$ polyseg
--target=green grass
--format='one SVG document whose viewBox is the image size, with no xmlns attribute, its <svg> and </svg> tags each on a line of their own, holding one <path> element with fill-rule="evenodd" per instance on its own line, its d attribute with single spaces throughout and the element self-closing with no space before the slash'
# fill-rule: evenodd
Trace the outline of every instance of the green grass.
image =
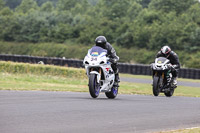
<svg viewBox="0 0 200 133">
<path fill-rule="evenodd" d="M 20 63 L 6 62 L 0 61 L 0 85 L 1 83 L 0 89 L 3 90 L 31 90 L 54 91 L 65 91 L 84 92 L 88 92 L 88 80 L 84 69 L 82 69 L 63 67 L 50 65 L 46 65 L 30 64 Z M 120 86 L 119 91 L 120 94 L 139 94 L 152 95 L 152 86 L 149 84 L 136 83 L 124 82 L 120 82 Z M 200 87 L 192 87 L 178 86 L 178 87 L 175 91 L 174 96 L 179 96 L 200 97 Z M 144 76 L 124 74 L 120 74 L 120 76 L 125 77 L 142 78 L 147 79 L 151 79 L 151 76 Z M 184 79 L 184 81 L 190 81 L 192 80 L 188 80 Z M 200 79 L 195 81 L 200 82 Z"/>
<path fill-rule="evenodd" d="M 171 131 L 167 131 L 157 132 L 160 133 L 200 133 L 200 128 L 195 128 L 191 129 L 183 129 Z"/>
<path fill-rule="evenodd" d="M 121 82 L 120 85 L 120 91 L 118 92 L 125 94 L 139 94 L 152 95 L 152 86 L 150 84 L 134 83 L 125 82 Z M 174 96 L 179 96 L 196 97 L 200 97 L 200 87 L 191 87 L 179 86 L 175 89 Z M 162 93 L 159 95 L 163 95 Z"/>
<path fill-rule="evenodd" d="M 83 92 L 88 92 L 88 78 L 72 77 L 57 76 L 47 75 L 24 74 L 2 73 L 1 71 L 0 76 L 0 85 L 1 83 L 0 89 L 3 90 L 31 90 L 52 91 L 64 91 Z M 120 84 L 119 93 L 122 94 L 139 94 L 152 95 L 152 86 L 149 84 L 133 83 L 125 82 L 121 82 Z M 200 97 L 200 86 L 199 88 L 178 86 L 178 87 L 175 91 L 174 96 L 179 96 Z"/>
<path fill-rule="evenodd" d="M 22 63 L 18 63 L 10 62 L 0 61 L 0 72 L 8 73 L 23 74 L 29 74 L 42 75 L 46 74 L 44 75 L 60 76 L 64 76 L 72 78 L 73 77 L 86 78 L 85 71 L 84 69 L 80 69 L 74 68 L 65 67 L 50 65 L 34 64 Z"/>
<path fill-rule="evenodd" d="M 82 92 L 86 92 L 88 91 L 87 86 L 87 79 L 85 78 L 82 79 L 74 78 L 60 76 L 44 75 L 25 74 L 20 74 L 4 73 L 0 73 L 0 85 L 1 83 L 0 89 L 3 90 L 33 90 L 52 91 L 67 91 Z"/>
</svg>

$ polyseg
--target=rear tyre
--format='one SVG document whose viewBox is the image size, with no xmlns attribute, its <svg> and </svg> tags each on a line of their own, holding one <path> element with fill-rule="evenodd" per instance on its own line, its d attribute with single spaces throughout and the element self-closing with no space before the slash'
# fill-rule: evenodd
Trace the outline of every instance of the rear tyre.
<svg viewBox="0 0 200 133">
<path fill-rule="evenodd" d="M 155 76 L 154 75 L 153 82 L 153 92 L 154 96 L 158 96 L 160 92 L 159 85 L 159 77 Z"/>
<path fill-rule="evenodd" d="M 100 90 L 100 84 L 97 83 L 97 75 L 93 74 L 92 73 L 89 77 L 89 90 L 91 97 L 96 98 L 99 96 Z"/>
<path fill-rule="evenodd" d="M 106 98 L 113 99 L 117 96 L 118 92 L 118 87 L 116 86 L 115 88 L 114 86 L 112 87 L 110 92 L 105 92 L 105 95 L 108 97 Z"/>
</svg>

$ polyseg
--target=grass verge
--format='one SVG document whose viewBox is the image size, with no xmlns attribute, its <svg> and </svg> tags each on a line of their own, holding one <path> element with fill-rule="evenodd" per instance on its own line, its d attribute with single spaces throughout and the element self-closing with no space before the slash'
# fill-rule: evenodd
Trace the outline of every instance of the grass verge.
<svg viewBox="0 0 200 133">
<path fill-rule="evenodd" d="M 20 63 L 6 62 L 0 61 L 0 85 L 1 83 L 0 89 L 3 90 L 31 90 L 54 91 L 65 91 L 84 92 L 88 92 L 88 80 L 84 69 L 71 68 L 58 66 L 46 65 L 30 64 Z M 119 93 L 122 94 L 139 94 L 152 95 L 152 86 L 149 84 L 135 83 L 125 82 L 121 82 L 120 84 Z M 200 87 L 192 87 L 178 86 L 178 87 L 175 91 L 174 96 L 179 96 L 200 97 Z M 120 76 L 140 78 L 151 78 L 151 76 L 140 76 L 134 75 L 120 74 Z"/>
<path fill-rule="evenodd" d="M 183 129 L 170 131 L 166 131 L 158 132 L 159 133 L 200 133 L 200 128 L 194 128 L 190 129 Z"/>
<path fill-rule="evenodd" d="M 58 66 L 50 65 L 33 64 L 23 63 L 18 63 L 10 62 L 0 61 L 0 72 L 6 73 L 19 74 L 28 74 L 43 75 L 60 76 L 71 78 L 76 77 L 82 78 L 86 78 L 87 76 L 85 74 L 85 70 L 83 69 L 71 68 Z"/>
<path fill-rule="evenodd" d="M 22 74 L 4 73 L 0 73 L 0 85 L 1 83 L 0 89 L 3 90 L 32 90 L 51 91 L 66 91 L 83 92 L 87 92 L 87 79 L 85 78 L 81 79 L 73 77 L 56 76 L 48 75 L 44 75 L 26 74 Z"/>
<path fill-rule="evenodd" d="M 55 76 L 49 75 L 43 74 L 45 75 L 26 74 L 6 73 L 2 73 L 1 71 L 0 76 L 0 85 L 1 83 L 0 89 L 3 90 L 31 90 L 52 91 L 63 91 L 84 92 L 88 92 L 88 88 L 87 83 L 88 85 L 88 80 L 87 78 L 73 77 Z M 119 93 L 122 94 L 137 94 L 152 95 L 152 86 L 148 84 L 134 83 L 125 82 L 121 82 L 120 84 Z M 175 91 L 174 96 L 179 96 L 200 97 L 200 86 L 199 88 L 195 87 L 195 88 L 191 87 L 187 87 L 179 86 Z"/>
</svg>

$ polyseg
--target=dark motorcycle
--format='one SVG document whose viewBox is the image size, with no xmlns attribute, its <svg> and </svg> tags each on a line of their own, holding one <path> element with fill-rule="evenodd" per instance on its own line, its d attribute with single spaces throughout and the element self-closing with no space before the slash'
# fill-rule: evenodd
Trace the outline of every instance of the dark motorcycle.
<svg viewBox="0 0 200 133">
<path fill-rule="evenodd" d="M 174 67 L 173 67 L 168 59 L 164 57 L 160 57 L 155 59 L 155 63 L 152 63 L 151 67 L 153 72 L 153 92 L 154 96 L 158 96 L 160 92 L 165 94 L 165 96 L 170 97 L 173 95 L 174 91 L 174 89 L 177 87 L 174 85 L 173 84 L 172 72 L 174 69 Z"/>
</svg>

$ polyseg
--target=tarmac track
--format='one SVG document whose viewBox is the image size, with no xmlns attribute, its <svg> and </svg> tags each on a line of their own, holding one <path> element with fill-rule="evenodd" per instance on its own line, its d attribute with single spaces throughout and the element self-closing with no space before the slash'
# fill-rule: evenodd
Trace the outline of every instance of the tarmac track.
<svg viewBox="0 0 200 133">
<path fill-rule="evenodd" d="M 178 129 L 193 127 L 200 127 L 200 98 L 182 97 L 173 96 L 169 98 L 162 96 L 157 97 L 141 95 L 118 95 L 116 99 L 107 99 L 104 94 L 101 93 L 97 99 L 92 99 L 88 93 L 58 92 L 32 91 L 0 91 L 0 133 L 73 133 L 144 133 L 155 132 L 160 131 Z"/>
</svg>

